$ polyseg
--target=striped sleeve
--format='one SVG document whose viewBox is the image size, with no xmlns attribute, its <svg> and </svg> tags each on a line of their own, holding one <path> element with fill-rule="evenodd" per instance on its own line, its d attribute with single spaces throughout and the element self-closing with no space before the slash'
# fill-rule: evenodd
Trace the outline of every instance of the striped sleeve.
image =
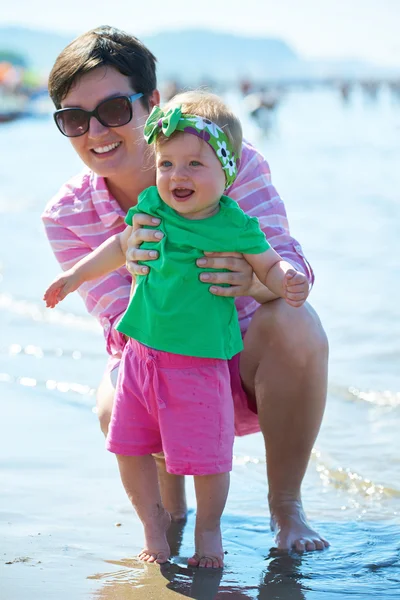
<svg viewBox="0 0 400 600">
<path fill-rule="evenodd" d="M 124 267 L 104 277 L 82 284 L 78 291 L 82 298 L 89 313 L 97 319 L 103 328 L 106 341 L 107 352 L 111 355 L 120 355 L 125 344 L 125 338 L 113 327 L 128 305 L 131 282 L 130 276 Z M 49 212 L 45 212 L 42 219 L 48 239 L 54 254 L 62 269 L 67 270 L 93 250 L 86 244 L 72 231 L 58 220 L 50 216 Z"/>
</svg>

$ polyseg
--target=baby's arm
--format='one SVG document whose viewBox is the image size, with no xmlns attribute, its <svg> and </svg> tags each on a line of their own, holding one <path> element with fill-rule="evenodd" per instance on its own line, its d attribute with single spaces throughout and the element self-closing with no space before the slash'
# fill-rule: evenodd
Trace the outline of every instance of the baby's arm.
<svg viewBox="0 0 400 600">
<path fill-rule="evenodd" d="M 125 230 L 120 234 L 112 236 L 105 241 L 97 248 L 78 262 L 71 268 L 65 272 L 59 275 L 47 289 L 43 297 L 47 307 L 54 307 L 69 294 L 77 289 L 83 283 L 90 280 L 96 279 L 109 273 L 122 266 L 126 260 L 125 255 L 127 247 L 127 241 L 132 230 L 131 226 L 127 226 Z"/>
<path fill-rule="evenodd" d="M 279 254 L 272 248 L 269 249 L 259 254 L 244 254 L 245 259 L 249 262 L 260 281 L 270 289 L 274 293 L 280 297 L 284 298 L 288 304 L 294 307 L 300 307 L 305 301 L 309 293 L 309 284 L 305 275 L 295 270 L 291 264 L 283 260 Z"/>
</svg>

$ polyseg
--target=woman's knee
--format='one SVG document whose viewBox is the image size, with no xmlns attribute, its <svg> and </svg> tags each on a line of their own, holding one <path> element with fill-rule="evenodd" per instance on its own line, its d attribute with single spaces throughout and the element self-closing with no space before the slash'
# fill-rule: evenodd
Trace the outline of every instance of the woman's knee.
<svg viewBox="0 0 400 600">
<path fill-rule="evenodd" d="M 306 330 L 308 333 L 310 347 L 313 351 L 318 352 L 321 358 L 328 358 L 329 352 L 329 343 L 327 335 L 323 327 L 320 319 L 316 311 L 310 304 L 306 303 L 304 307 L 306 315 L 305 324 Z"/>
<path fill-rule="evenodd" d="M 307 302 L 301 308 L 294 308 L 288 305 L 282 298 L 261 306 L 255 315 L 251 325 L 256 333 L 256 336 L 263 345 L 273 346 L 277 349 L 289 351 L 292 356 L 298 354 L 300 361 L 312 355 L 318 354 L 321 358 L 327 359 L 329 350 L 328 339 L 316 311 Z"/>
</svg>

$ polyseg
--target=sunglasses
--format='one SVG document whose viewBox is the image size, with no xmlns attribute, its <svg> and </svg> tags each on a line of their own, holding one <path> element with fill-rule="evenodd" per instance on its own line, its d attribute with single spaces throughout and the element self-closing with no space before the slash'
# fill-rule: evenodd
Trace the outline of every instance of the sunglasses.
<svg viewBox="0 0 400 600">
<path fill-rule="evenodd" d="M 133 115 L 132 110 L 132 103 L 144 96 L 143 93 L 137 93 L 130 96 L 121 95 L 104 100 L 97 105 L 93 111 L 89 111 L 79 108 L 66 108 L 55 111 L 53 115 L 56 124 L 61 133 L 68 137 L 76 137 L 84 135 L 89 129 L 91 116 L 94 116 L 104 127 L 120 127 L 125 125 L 131 121 Z"/>
</svg>

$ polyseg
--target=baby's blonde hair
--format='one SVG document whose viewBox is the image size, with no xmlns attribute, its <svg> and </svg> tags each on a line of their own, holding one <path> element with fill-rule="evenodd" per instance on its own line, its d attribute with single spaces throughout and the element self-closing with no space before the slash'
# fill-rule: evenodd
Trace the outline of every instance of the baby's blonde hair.
<svg viewBox="0 0 400 600">
<path fill-rule="evenodd" d="M 221 127 L 229 140 L 235 153 L 236 157 L 240 158 L 242 146 L 242 129 L 240 121 L 238 118 L 217 95 L 199 90 L 195 90 L 177 94 L 162 107 L 165 113 L 172 108 L 181 107 L 182 114 L 190 114 L 199 116 L 208 119 Z M 159 136 L 157 142 L 164 142 L 163 136 Z"/>
</svg>

